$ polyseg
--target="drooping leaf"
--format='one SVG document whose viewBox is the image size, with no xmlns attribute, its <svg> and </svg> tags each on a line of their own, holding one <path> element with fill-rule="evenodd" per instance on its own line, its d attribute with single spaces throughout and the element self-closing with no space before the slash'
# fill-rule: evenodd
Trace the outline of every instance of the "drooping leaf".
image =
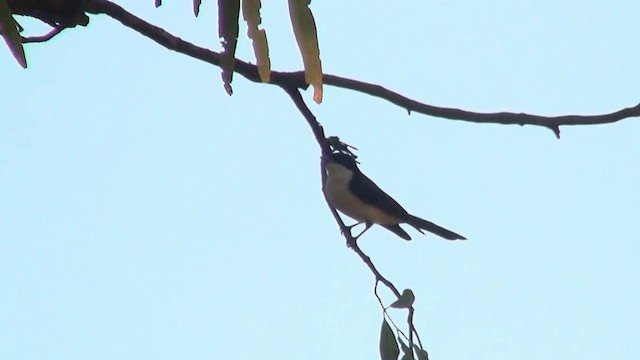
<svg viewBox="0 0 640 360">
<path fill-rule="evenodd" d="M 199 14 L 201 2 L 201 0 L 193 0 L 193 9 L 194 15 L 196 18 Z"/>
<path fill-rule="evenodd" d="M 316 28 L 314 18 L 309 5 L 312 0 L 288 0 L 290 17 L 292 22 L 294 33 L 302 56 L 305 69 L 305 81 L 313 86 L 314 90 L 313 100 L 317 103 L 322 103 L 322 70 Z"/>
<path fill-rule="evenodd" d="M 399 355 L 399 350 L 393 330 L 391 328 L 383 317 L 383 321 L 381 329 L 380 340 L 379 346 L 380 350 L 381 360 L 397 360 Z"/>
<path fill-rule="evenodd" d="M 243 17 L 247 24 L 248 28 L 248 35 L 252 42 L 261 81 L 267 83 L 270 79 L 270 67 L 269 50 L 265 29 L 259 29 L 259 25 L 261 24 L 261 18 L 260 14 L 261 2 L 260 0 L 242 0 Z"/>
<path fill-rule="evenodd" d="M 11 11 L 7 4 L 6 0 L 0 0 L 0 32 L 2 35 L 10 50 L 17 61 L 23 68 L 27 68 L 26 58 L 23 46 L 22 47 L 21 37 L 18 31 L 16 23 L 12 16 Z"/>
<path fill-rule="evenodd" d="M 235 54 L 238 36 L 238 25 L 240 6 L 240 0 L 218 0 L 218 6 L 219 14 L 218 18 L 219 24 L 218 30 L 219 36 L 222 40 L 223 49 L 221 61 L 222 77 L 225 89 L 230 96 L 232 93 L 231 83 L 232 81 L 235 62 Z"/>
<path fill-rule="evenodd" d="M 397 300 L 390 305 L 390 307 L 395 308 L 408 308 L 412 305 L 415 300 L 415 297 L 411 289 L 405 289 Z"/>
<path fill-rule="evenodd" d="M 414 345 L 414 349 L 417 355 L 418 360 L 428 360 L 428 355 L 427 351 L 424 350 L 419 347 L 415 344 Z"/>
</svg>

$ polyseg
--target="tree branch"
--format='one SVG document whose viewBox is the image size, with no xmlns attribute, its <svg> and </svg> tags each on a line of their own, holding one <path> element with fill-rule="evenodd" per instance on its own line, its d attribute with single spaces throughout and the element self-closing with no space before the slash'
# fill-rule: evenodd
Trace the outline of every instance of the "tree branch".
<svg viewBox="0 0 640 360">
<path fill-rule="evenodd" d="M 88 0 L 84 9 L 89 13 L 96 14 L 105 14 L 119 21 L 125 26 L 130 28 L 149 38 L 165 48 L 184 54 L 216 66 L 220 66 L 221 54 L 195 45 L 187 41 L 181 39 L 171 34 L 159 27 L 155 26 L 128 12 L 118 5 L 106 0 Z M 304 72 L 285 72 L 271 71 L 271 84 L 306 89 L 309 85 L 305 83 L 304 76 Z M 234 71 L 251 81 L 259 83 L 261 82 L 258 71 L 256 66 L 236 58 L 235 63 Z"/>
<path fill-rule="evenodd" d="M 300 93 L 296 87 L 288 86 L 282 86 L 282 88 L 291 98 L 298 109 L 300 111 L 310 127 L 321 150 L 322 155 L 328 155 L 332 152 L 326 139 L 324 131 L 322 127 L 304 101 Z"/>
<path fill-rule="evenodd" d="M 355 252 L 368 267 L 375 277 L 374 293 L 382 308 L 383 312 L 383 316 L 387 315 L 386 309 L 377 293 L 377 284 L 380 282 L 392 291 L 396 298 L 400 298 L 401 294 L 394 284 L 383 276 L 374 265 L 369 256 L 364 253 L 359 246 L 342 220 L 337 211 L 330 203 L 323 188 L 326 182 L 327 174 L 325 167 L 325 162 L 321 161 L 320 167 L 322 188 L 326 203 L 339 226 L 347 242 L 347 246 Z M 313 114 L 307 106 L 298 89 L 290 86 L 282 86 L 282 88 L 291 98 L 298 109 L 302 114 L 310 127 L 321 149 L 322 155 L 328 155 L 332 151 L 328 143 L 323 129 Z M 418 333 L 413 323 L 414 308 L 412 304 L 409 309 L 407 320 L 409 331 L 408 342 L 409 340 L 409 348 L 413 350 L 413 335 L 415 334 L 418 340 L 421 349 L 423 349 Z M 406 337 L 394 323 L 395 328 Z"/>
<path fill-rule="evenodd" d="M 640 116 L 640 104 L 606 114 L 586 116 L 578 115 L 544 116 L 521 113 L 504 112 L 486 113 L 473 112 L 454 108 L 438 107 L 419 102 L 378 85 L 328 74 L 322 77 L 326 84 L 330 84 L 335 86 L 360 92 L 384 99 L 407 110 L 409 113 L 413 111 L 427 115 L 454 120 L 459 120 L 478 123 L 489 123 L 511 125 L 535 125 L 549 128 L 560 138 L 559 126 L 568 125 L 591 125 L 611 123 L 628 118 Z"/>
<path fill-rule="evenodd" d="M 543 116 L 523 113 L 502 112 L 490 113 L 482 113 L 453 108 L 440 107 L 431 105 L 414 100 L 378 85 L 324 73 L 323 78 L 324 84 L 356 91 L 386 100 L 411 112 L 415 112 L 435 117 L 478 123 L 486 123 L 512 125 L 533 125 L 545 127 L 553 131 L 556 136 L 560 137 L 560 126 L 569 125 L 591 125 L 611 123 L 633 117 L 640 117 L 640 104 L 607 114 L 595 115 L 584 115 Z M 214 65 L 219 66 L 221 54 L 195 45 L 172 35 L 161 28 L 150 24 L 128 12 L 118 5 L 106 0 L 88 0 L 85 6 L 85 10 L 90 13 L 107 15 L 167 48 Z M 309 86 L 304 81 L 304 71 L 286 72 L 272 71 L 270 83 L 275 85 L 305 89 Z M 261 82 L 256 66 L 236 58 L 234 71 L 253 82 Z"/>
<path fill-rule="evenodd" d="M 126 26 L 133 29 L 168 49 L 176 51 L 214 65 L 219 66 L 221 57 L 219 53 L 200 47 L 172 35 L 163 29 L 148 23 L 123 9 L 118 5 L 106 0 L 89 0 L 86 5 L 86 11 L 95 14 L 105 14 L 117 20 Z M 298 89 L 305 89 L 309 86 L 304 81 L 304 72 L 284 72 L 272 71 L 270 84 L 280 86 L 291 98 L 296 106 L 303 115 L 311 128 L 323 154 L 329 154 L 331 150 L 326 142 L 324 131 L 305 103 Z M 400 298 L 400 293 L 392 283 L 380 274 L 366 254 L 356 244 L 352 248 L 370 268 L 377 280 L 386 285 L 396 296 Z M 257 67 L 237 58 L 234 71 L 251 81 L 260 82 Z M 347 229 L 335 209 L 329 206 L 341 229 Z M 348 231 L 344 231 L 345 236 L 350 243 L 355 243 Z M 326 174 L 322 166 L 323 185 Z M 338 77 L 332 76 L 336 79 L 343 79 Z"/>
<path fill-rule="evenodd" d="M 577 115 L 547 116 L 507 112 L 486 113 L 474 112 L 460 109 L 434 106 L 411 99 L 379 85 L 328 74 L 323 74 L 323 84 L 356 91 L 386 100 L 407 110 L 435 117 L 479 123 L 522 125 L 534 125 L 550 128 L 559 139 L 561 125 L 591 125 L 611 123 L 640 115 L 640 104 L 606 114 L 586 116 Z M 166 48 L 192 57 L 219 67 L 222 54 L 195 45 L 179 38 L 159 27 L 155 26 L 128 12 L 118 5 L 106 0 L 86 0 L 84 11 L 91 13 L 108 15 L 126 26 L 153 40 Z M 290 72 L 271 71 L 270 84 L 279 86 L 287 93 L 306 120 L 312 131 L 323 155 L 329 154 L 331 149 L 326 139 L 323 129 L 305 103 L 299 91 L 308 87 L 302 71 Z M 376 285 L 374 292 L 386 315 L 386 309 L 377 294 L 377 285 L 380 281 L 399 299 L 401 294 L 395 286 L 379 272 L 369 257 L 359 247 L 335 209 L 324 197 L 349 246 L 368 267 L 375 277 Z M 257 67 L 239 59 L 235 59 L 235 72 L 253 82 L 261 82 Z M 49 40 L 63 30 L 65 26 L 58 26 L 57 21 L 44 18 L 55 27 L 50 33 L 42 36 L 23 38 L 23 42 L 40 42 Z M 422 349 L 421 341 L 413 323 L 414 309 L 413 304 L 409 309 L 407 320 L 409 327 L 409 345 L 412 349 L 414 333 Z M 323 186 L 326 179 L 325 162 L 321 161 L 321 177 Z M 157 7 L 162 1 L 156 0 Z M 74 18 L 75 23 L 83 23 Z"/>
<path fill-rule="evenodd" d="M 40 36 L 22 37 L 22 43 L 34 43 L 45 42 L 50 40 L 61 32 L 66 28 L 62 26 L 55 26 L 51 31 L 44 35 Z"/>
<path fill-rule="evenodd" d="M 87 26 L 89 18 L 84 12 L 83 8 L 85 0 L 8 0 L 7 3 L 13 15 L 21 15 L 36 18 L 48 24 L 53 27 L 73 27 L 77 25 Z"/>
</svg>

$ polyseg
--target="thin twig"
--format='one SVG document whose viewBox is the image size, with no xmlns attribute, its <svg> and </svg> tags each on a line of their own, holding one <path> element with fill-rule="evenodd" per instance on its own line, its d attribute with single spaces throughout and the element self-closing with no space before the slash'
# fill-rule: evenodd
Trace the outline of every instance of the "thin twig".
<svg viewBox="0 0 640 360">
<path fill-rule="evenodd" d="M 640 104 L 606 114 L 586 116 L 574 115 L 552 116 L 543 116 L 521 113 L 504 112 L 490 113 L 482 113 L 453 108 L 439 107 L 416 101 L 378 85 L 329 74 L 323 74 L 324 84 L 356 91 L 386 100 L 411 112 L 412 111 L 436 117 L 480 123 L 486 123 L 542 126 L 551 129 L 557 137 L 561 136 L 559 126 L 570 125 L 590 125 L 612 123 L 628 118 L 640 116 Z M 87 0 L 86 5 L 86 12 L 108 15 L 145 36 L 170 49 L 218 66 L 221 58 L 220 53 L 197 46 L 174 36 L 163 29 L 150 24 L 126 11 L 122 7 L 105 0 Z M 290 96 L 309 124 L 323 153 L 330 151 L 324 139 L 324 132 L 304 103 L 298 89 L 305 89 L 309 86 L 304 80 L 303 71 L 291 72 L 272 71 L 270 83 L 282 87 Z M 396 287 L 379 272 L 368 257 L 359 247 L 348 231 L 342 231 L 352 249 L 370 269 L 377 281 L 381 282 L 386 286 L 399 298 L 400 294 Z M 260 82 L 257 67 L 236 58 L 234 71 L 253 82 Z M 414 333 L 422 349 L 422 344 L 413 324 L 414 308 L 410 306 L 408 320 L 410 327 L 410 342 Z M 329 204 L 330 210 L 342 230 L 347 229 L 334 207 Z M 322 161 L 321 168 L 323 183 L 326 175 Z"/>
<path fill-rule="evenodd" d="M 380 281 L 395 294 L 396 298 L 400 298 L 401 294 L 394 284 L 384 277 L 377 269 L 369 257 L 360 248 L 334 207 L 329 202 L 324 191 L 324 185 L 326 181 L 325 161 L 321 161 L 321 178 L 323 190 L 323 194 L 325 194 L 325 200 L 329 208 L 340 228 L 347 242 L 347 246 L 353 250 L 369 268 L 374 275 L 375 279 L 374 293 L 383 310 L 383 316 L 387 316 L 396 328 L 404 337 L 408 339 L 410 348 L 413 350 L 413 334 L 415 333 L 419 340 L 419 336 L 413 322 L 413 318 L 414 310 L 413 306 L 409 306 L 409 315 L 407 321 L 409 329 L 409 334 L 408 338 L 395 324 L 387 312 L 377 292 L 377 286 Z M 290 86 L 282 86 L 283 90 L 288 94 L 311 128 L 324 156 L 332 151 L 329 146 L 323 129 L 304 101 L 298 89 Z M 422 348 L 421 341 L 419 346 Z"/>
<path fill-rule="evenodd" d="M 409 341 L 410 339 L 395 323 L 389 314 L 388 315 L 387 307 L 385 307 L 377 291 L 377 287 L 379 282 L 378 280 L 375 281 L 374 290 L 374 294 L 380 305 L 383 311 L 383 315 L 387 318 L 396 329 L 397 332 L 402 335 L 405 339 Z"/>
<path fill-rule="evenodd" d="M 220 66 L 221 54 L 195 45 L 176 37 L 159 27 L 152 25 L 128 12 L 121 7 L 107 0 L 89 0 L 86 4 L 86 11 L 91 13 L 108 15 L 156 42 L 164 47 L 212 64 L 216 66 Z M 321 150 L 322 155 L 328 155 L 331 150 L 328 144 L 322 127 L 306 105 L 299 91 L 308 87 L 305 81 L 303 72 L 285 72 L 271 71 L 270 84 L 280 86 L 290 97 L 309 125 Z M 398 299 L 401 295 L 395 286 L 379 272 L 371 260 L 360 248 L 346 227 L 336 210 L 324 196 L 329 209 L 340 227 L 349 247 L 355 252 L 368 267 L 377 281 L 381 282 L 391 290 Z M 251 81 L 260 82 L 257 67 L 241 60 L 236 58 L 234 71 Z M 330 75 L 324 75 L 328 77 L 325 83 L 331 85 L 348 88 L 349 87 L 338 84 L 342 81 L 357 88 L 353 89 L 359 91 L 358 87 L 366 84 L 352 80 Z M 380 86 L 368 84 L 369 86 L 378 87 L 380 91 L 371 94 L 385 99 L 384 91 L 388 91 Z M 322 183 L 324 187 L 326 177 L 325 164 L 321 160 L 320 165 Z M 416 331 L 412 316 L 408 318 L 410 333 L 410 343 L 412 335 Z M 366 93 L 367 86 L 361 90 Z M 414 105 L 415 111 L 420 110 Z M 411 314 L 415 311 L 410 307 Z"/>
<path fill-rule="evenodd" d="M 282 88 L 290 97 L 309 125 L 320 148 L 322 155 L 328 155 L 332 152 L 326 139 L 324 131 L 322 127 L 306 104 L 298 89 L 296 87 L 284 85 Z"/>
<path fill-rule="evenodd" d="M 58 27 L 54 27 L 51 31 L 46 34 L 41 36 L 23 37 L 22 38 L 22 43 L 36 43 L 45 42 L 50 40 L 57 35 L 62 32 L 65 28 L 66 27 L 60 26 Z"/>
<path fill-rule="evenodd" d="M 412 352 L 413 350 L 414 343 L 413 338 L 414 332 L 418 333 L 416 332 L 412 325 L 413 324 L 413 320 L 414 308 L 410 307 L 408 311 L 407 323 L 410 324 L 409 333 L 409 346 Z"/>
<path fill-rule="evenodd" d="M 560 126 L 569 125 L 591 125 L 611 123 L 634 117 L 640 117 L 640 104 L 609 113 L 597 115 L 578 115 L 544 116 L 522 113 L 505 112 L 487 113 L 468 111 L 460 109 L 434 106 L 411 99 L 379 85 L 324 73 L 323 78 L 324 84 L 352 90 L 370 95 L 390 102 L 407 110 L 435 117 L 479 123 L 487 123 L 511 125 L 532 125 L 544 127 L 552 130 L 556 136 L 560 136 Z M 155 41 L 166 48 L 182 53 L 194 58 L 219 66 L 221 57 L 220 53 L 197 46 L 174 36 L 163 29 L 150 24 L 128 12 L 121 7 L 107 0 L 87 0 L 85 7 L 86 12 L 97 14 L 105 14 L 119 21 L 124 25 Z M 276 85 L 293 86 L 305 90 L 309 85 L 304 81 L 304 71 L 290 72 L 272 71 L 270 83 Z M 242 60 L 236 58 L 234 71 L 253 82 L 261 82 L 257 67 Z"/>
</svg>

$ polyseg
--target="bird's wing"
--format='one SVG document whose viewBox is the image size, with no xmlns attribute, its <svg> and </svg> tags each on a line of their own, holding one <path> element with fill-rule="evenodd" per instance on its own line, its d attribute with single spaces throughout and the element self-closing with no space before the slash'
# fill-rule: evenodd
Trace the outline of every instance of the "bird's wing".
<svg viewBox="0 0 640 360">
<path fill-rule="evenodd" d="M 411 238 L 408 233 L 397 224 L 395 225 L 380 225 L 402 238 L 406 240 L 411 240 Z"/>
<path fill-rule="evenodd" d="M 350 186 L 350 191 L 364 202 L 368 204 L 384 210 L 390 215 L 395 217 L 404 222 L 410 217 L 407 211 L 391 197 L 381 189 L 371 180 L 363 174 L 361 174 L 363 180 L 358 184 L 361 186 Z"/>
</svg>

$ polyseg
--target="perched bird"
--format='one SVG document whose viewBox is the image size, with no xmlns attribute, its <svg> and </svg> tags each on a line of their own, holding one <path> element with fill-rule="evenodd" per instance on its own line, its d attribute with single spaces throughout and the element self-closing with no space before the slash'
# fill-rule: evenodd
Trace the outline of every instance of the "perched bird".
<svg viewBox="0 0 640 360">
<path fill-rule="evenodd" d="M 359 222 L 348 227 L 349 231 L 354 226 L 365 223 L 366 227 L 355 239 L 359 237 L 374 224 L 378 224 L 406 240 L 412 239 L 399 224 L 406 223 L 412 226 L 424 234 L 423 229 L 449 240 L 466 240 L 466 238 L 456 233 L 441 227 L 433 223 L 410 214 L 399 204 L 359 170 L 355 160 L 350 156 L 341 152 L 335 152 L 327 156 L 322 157 L 326 164 L 327 177 L 324 186 L 324 192 L 329 202 L 339 211 Z"/>
</svg>

